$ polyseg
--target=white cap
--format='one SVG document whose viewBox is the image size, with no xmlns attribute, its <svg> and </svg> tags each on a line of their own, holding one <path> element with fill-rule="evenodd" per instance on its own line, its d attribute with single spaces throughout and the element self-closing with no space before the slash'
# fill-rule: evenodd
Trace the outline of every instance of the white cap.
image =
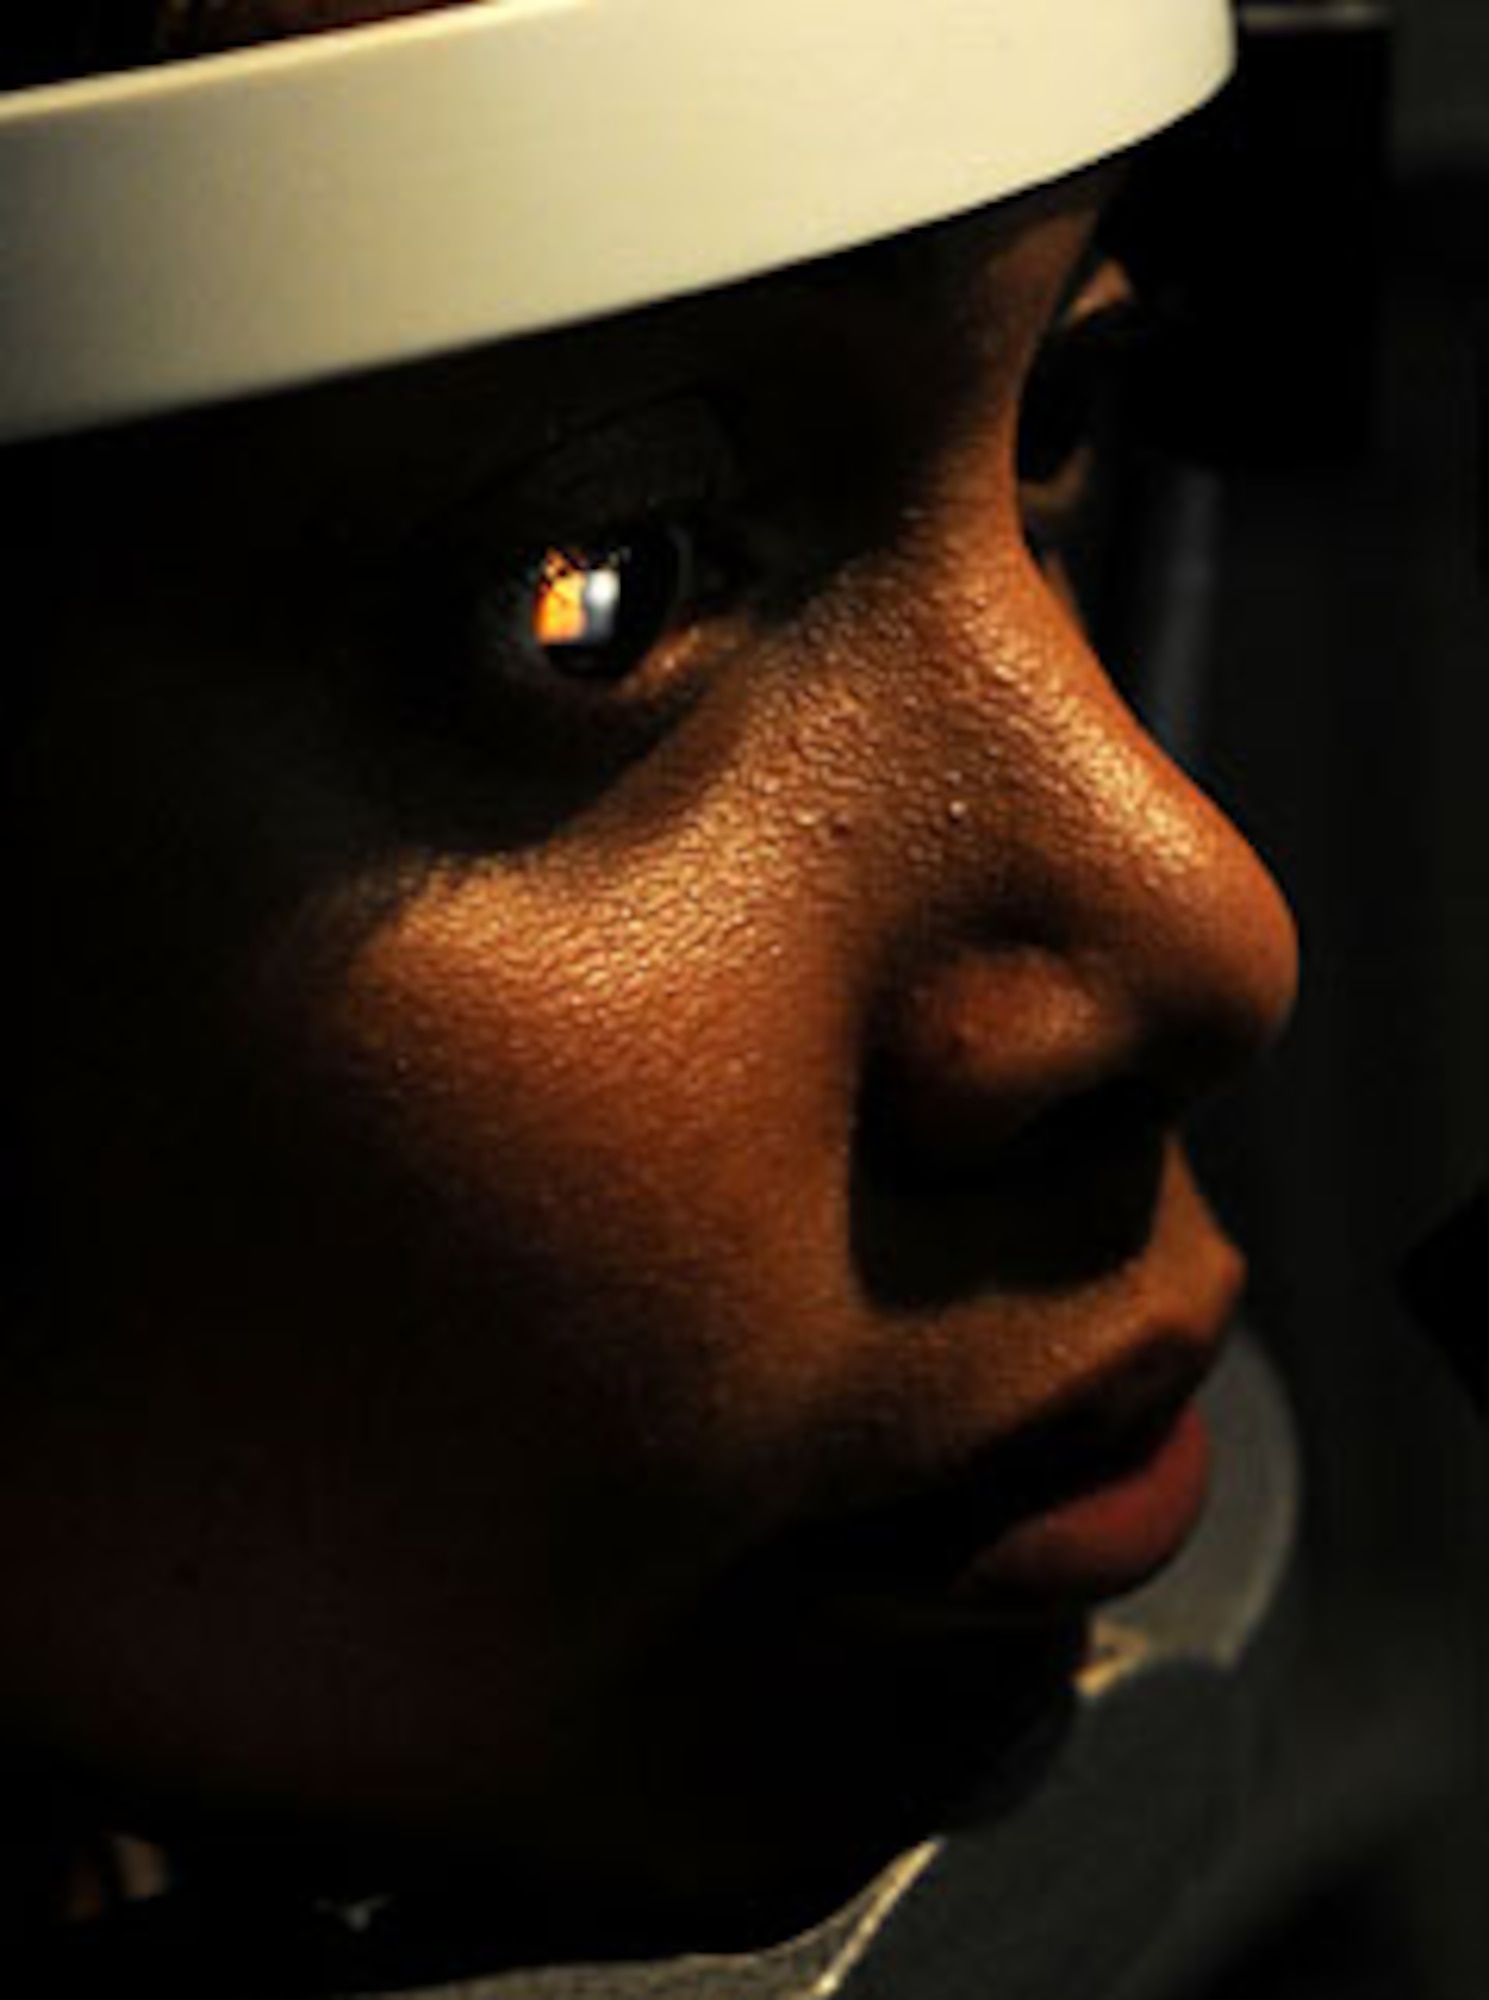
<svg viewBox="0 0 1489 2000">
<path fill-rule="evenodd" d="M 488 0 L 432 13 L 121 75 L 31 89 L 0 99 L 0 440 L 63 432 L 319 380 L 668 299 L 851 247 L 1035 186 L 1115 153 L 1191 111 L 1225 79 L 1233 54 L 1229 0 Z"/>
</svg>

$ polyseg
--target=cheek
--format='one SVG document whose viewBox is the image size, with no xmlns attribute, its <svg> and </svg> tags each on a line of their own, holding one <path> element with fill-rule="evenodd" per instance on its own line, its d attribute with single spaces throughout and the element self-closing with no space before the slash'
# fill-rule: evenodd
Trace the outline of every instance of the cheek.
<svg viewBox="0 0 1489 2000">
<path fill-rule="evenodd" d="M 583 922 L 496 872 L 418 893 L 334 970 L 299 955 L 225 1008 L 217 1074 L 194 1073 L 169 1164 L 132 1132 L 90 1199 L 117 1212 L 108 1258 L 77 1292 L 79 1378 L 46 1411 L 46 1438 L 20 1447 L 27 1501 L 4 1518 L 81 1518 L 68 1573 L 89 1604 L 79 1654 L 120 1658 L 130 1679 L 129 1739 L 232 1787 L 267 1780 L 341 1796 L 365 1782 L 462 1785 L 475 1765 L 516 1789 L 561 1759 L 550 1732 L 578 1707 L 615 1720 L 601 1695 L 655 1658 L 675 1620 L 795 1507 L 821 1466 L 822 1415 L 853 1365 L 854 1333 L 841 1293 L 834 1095 L 823 1058 L 827 1021 L 770 975 L 741 973 L 742 952 L 684 915 L 587 907 Z M 399 1712 L 448 1717 L 451 1738 L 407 1749 L 388 1717 Z M 70 1654 L 48 1658 L 47 1706 L 70 1731 Z"/>
<path fill-rule="evenodd" d="M 314 1086 L 331 1110 L 331 1131 L 376 1167 L 382 1222 L 449 1312 L 511 1332 L 497 1361 L 535 1400 L 583 1420 L 655 1469 L 705 1484 L 749 1514 L 782 1476 L 782 1441 L 803 1430 L 843 1373 L 842 1105 L 830 1003 L 808 997 L 826 981 L 779 976 L 784 939 L 767 940 L 743 887 L 724 925 L 666 887 L 626 901 L 585 896 L 578 919 L 565 900 L 481 878 L 424 895 L 368 945 L 329 1008 L 312 1022 Z M 469 1369 L 473 1358 L 452 1342 L 451 1367 Z"/>
</svg>

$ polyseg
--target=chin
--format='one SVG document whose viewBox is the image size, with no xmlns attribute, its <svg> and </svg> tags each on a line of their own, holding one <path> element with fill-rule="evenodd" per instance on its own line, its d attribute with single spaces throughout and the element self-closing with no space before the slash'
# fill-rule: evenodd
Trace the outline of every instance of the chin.
<svg viewBox="0 0 1489 2000">
<path fill-rule="evenodd" d="M 571 1803 L 544 1827 L 549 1866 L 522 1864 L 534 1879 L 536 1909 L 550 1898 L 571 1926 L 579 1910 L 593 1950 L 653 1953 L 755 1949 L 797 1934 L 829 1916 L 904 1852 L 967 1819 L 1004 1810 L 1036 1782 L 1069 1723 L 1086 1637 L 1083 1621 L 1068 1619 L 1019 1632 L 974 1630 L 890 1642 L 823 1632 L 771 1659 L 762 1647 L 736 1683 L 695 1715 L 673 1705 L 670 1722 L 615 1741 L 603 1768 L 565 1787 Z"/>
</svg>

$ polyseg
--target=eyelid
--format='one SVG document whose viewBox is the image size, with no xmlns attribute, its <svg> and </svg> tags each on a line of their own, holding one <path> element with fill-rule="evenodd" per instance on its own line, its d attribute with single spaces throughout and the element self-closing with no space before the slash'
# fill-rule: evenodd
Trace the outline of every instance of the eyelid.
<svg viewBox="0 0 1489 2000">
<path fill-rule="evenodd" d="M 1110 252 L 1098 248 L 1094 260 L 1083 266 L 1053 320 L 1052 335 L 1057 338 L 1080 332 L 1111 314 L 1142 310 L 1142 297 L 1127 267 Z"/>
<path fill-rule="evenodd" d="M 476 562 L 538 560 L 547 547 L 569 543 L 594 546 L 671 515 L 702 515 L 729 503 L 740 483 L 730 435 L 715 407 L 703 396 L 691 395 L 650 405 L 606 421 L 515 465 L 498 469 L 440 513 L 419 540 Z"/>
</svg>

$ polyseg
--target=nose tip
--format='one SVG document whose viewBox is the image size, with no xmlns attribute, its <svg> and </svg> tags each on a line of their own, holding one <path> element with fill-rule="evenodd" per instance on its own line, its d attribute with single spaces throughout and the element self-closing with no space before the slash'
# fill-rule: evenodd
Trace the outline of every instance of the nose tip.
<svg viewBox="0 0 1489 2000">
<path fill-rule="evenodd" d="M 856 1261 L 874 1295 L 900 1307 L 944 1305 L 994 1281 L 1019 1291 L 1076 1290 L 1134 1263 L 1157 1237 L 1160 1213 L 1188 1174 L 1176 1131 L 1186 1111 L 1258 1056 L 1281 1032 L 1293 1002 L 1298 961 L 1292 917 L 1268 873 L 1220 815 L 1201 801 L 1199 831 L 1159 864 L 1134 855 L 1121 881 L 1090 897 L 1081 927 L 1071 905 L 1041 943 L 984 942 L 938 958 L 882 1018 L 862 1073 L 853 1155 Z"/>
<path fill-rule="evenodd" d="M 1274 879 L 1235 824 L 1150 735 L 1111 683 L 1082 633 L 1040 582 L 1015 568 L 1001 599 L 954 590 L 918 609 L 914 632 L 920 673 L 905 679 L 925 688 L 912 752 L 919 819 L 936 854 L 937 880 L 920 886 L 958 943 L 938 958 L 939 997 L 923 984 L 920 1003 L 931 1039 L 964 1065 L 1001 1064 L 1016 1043 L 1051 1080 L 1063 1071 L 1073 1085 L 1119 1061 L 1149 1078 L 1180 1108 L 1247 1066 L 1280 1036 L 1296 1001 L 1299 949 L 1293 916 Z"/>
<path fill-rule="evenodd" d="M 1232 823 L 1146 738 L 1126 711 L 1102 698 L 1097 718 L 1047 736 L 1044 750 L 1026 760 L 1017 801 L 1002 800 L 989 827 L 963 821 L 948 837 L 963 840 L 962 861 L 943 855 L 942 885 L 982 881 L 981 902 L 969 893 L 954 944 L 945 931 L 921 953 L 919 977 L 902 979 L 878 1018 L 866 1078 L 864 1130 L 882 1157 L 897 1156 L 925 1187 L 1001 1183 L 1042 1132 L 1059 1133 L 1059 1157 L 1092 1150 L 1073 1136 L 1100 1130 L 1133 1166 L 1199 1100 L 1239 1074 L 1280 1036 L 1295 1002 L 1299 950 L 1292 916 L 1273 878 Z"/>
<path fill-rule="evenodd" d="M 1130 856 L 1118 894 L 1108 904 L 1108 932 L 1093 949 L 1115 1009 L 1125 1016 L 1136 1062 L 1166 1090 L 1180 1111 L 1245 1069 L 1280 1038 L 1296 1004 L 1300 946 L 1293 915 L 1274 878 L 1232 822 L 1151 744 L 1143 754 L 1156 771 L 1148 797 L 1133 806 L 1139 824 L 1128 832 Z"/>
</svg>

